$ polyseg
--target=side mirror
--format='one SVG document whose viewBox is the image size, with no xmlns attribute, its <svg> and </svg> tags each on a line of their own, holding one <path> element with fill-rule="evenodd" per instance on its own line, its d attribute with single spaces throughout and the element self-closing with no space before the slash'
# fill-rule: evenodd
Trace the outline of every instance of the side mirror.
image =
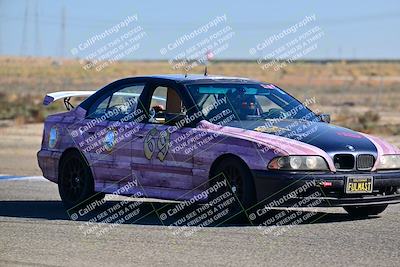
<svg viewBox="0 0 400 267">
<path fill-rule="evenodd" d="M 331 118 L 330 114 L 318 114 L 318 116 L 322 122 L 329 123 L 331 122 Z"/>
</svg>

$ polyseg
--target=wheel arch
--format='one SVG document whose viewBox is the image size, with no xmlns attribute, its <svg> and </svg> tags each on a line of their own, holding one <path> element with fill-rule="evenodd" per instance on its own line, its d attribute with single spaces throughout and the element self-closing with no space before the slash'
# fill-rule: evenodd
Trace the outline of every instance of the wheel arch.
<svg viewBox="0 0 400 267">
<path fill-rule="evenodd" d="M 214 174 L 215 168 L 224 160 L 231 158 L 235 158 L 239 160 L 248 170 L 251 174 L 251 171 L 247 163 L 240 157 L 232 153 L 224 153 L 226 154 L 219 155 L 213 162 L 210 167 L 209 174 L 209 180 Z"/>
<path fill-rule="evenodd" d="M 81 152 L 78 148 L 74 147 L 70 147 L 66 149 L 62 152 L 62 153 L 59 159 L 57 171 L 57 179 L 59 179 L 60 170 L 61 164 L 64 159 L 66 156 L 67 155 L 73 152 L 79 153 L 82 158 L 89 168 L 92 174 L 92 175 L 94 179 L 92 167 L 90 165 L 87 159 L 83 153 L 81 153 Z"/>
<path fill-rule="evenodd" d="M 242 203 L 243 205 L 247 206 L 247 205 L 251 206 L 256 203 L 257 197 L 257 189 L 255 185 L 255 181 L 253 173 L 250 168 L 248 164 L 246 163 L 244 159 L 237 155 L 230 153 L 226 153 L 217 157 L 212 164 L 210 168 L 208 180 L 210 186 L 213 184 L 212 179 L 215 175 L 215 170 L 219 164 L 225 160 L 230 159 L 234 159 L 239 161 L 246 170 L 247 175 L 245 175 L 243 182 L 243 196 L 244 198 Z M 244 204 L 243 203 L 248 203 Z"/>
</svg>

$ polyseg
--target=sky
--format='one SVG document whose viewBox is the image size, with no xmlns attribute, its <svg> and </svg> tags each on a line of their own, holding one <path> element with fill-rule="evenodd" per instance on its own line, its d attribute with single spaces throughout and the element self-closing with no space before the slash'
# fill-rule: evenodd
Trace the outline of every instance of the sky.
<svg viewBox="0 0 400 267">
<path fill-rule="evenodd" d="M 380 1 L 360 0 L 310 1 L 301 0 L 293 1 L 211 1 L 207 0 L 197 1 L 156 1 L 152 0 L 140 1 L 115 0 L 111 1 L 81 1 L 27 0 L 0 0 L 0 55 L 16 55 L 66 57 L 86 57 L 122 34 L 122 30 L 103 39 L 89 49 L 76 54 L 70 51 L 95 35 L 113 27 L 128 17 L 137 16 L 137 20 L 130 23 L 124 30 L 132 29 L 139 26 L 145 37 L 137 41 L 137 49 L 125 55 L 123 59 L 170 59 L 176 56 L 182 51 L 209 37 L 214 33 L 228 26 L 229 32 L 233 32 L 225 43 L 224 49 L 213 55 L 217 59 L 253 59 L 269 53 L 293 40 L 317 25 L 323 34 L 315 43 L 315 49 L 304 54 L 303 59 L 400 59 L 400 1 Z M 198 35 L 180 47 L 163 55 L 159 50 L 177 42 L 180 37 L 190 33 L 222 15 L 226 17 L 226 21 Z M 289 34 L 263 50 L 250 53 L 250 49 L 256 47 L 266 39 L 283 31 L 314 14 L 316 19 L 294 33 Z"/>
</svg>

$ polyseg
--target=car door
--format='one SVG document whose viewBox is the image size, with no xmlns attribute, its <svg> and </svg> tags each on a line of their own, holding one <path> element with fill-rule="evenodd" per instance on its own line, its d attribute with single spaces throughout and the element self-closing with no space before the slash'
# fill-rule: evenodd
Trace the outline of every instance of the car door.
<svg viewBox="0 0 400 267">
<path fill-rule="evenodd" d="M 175 121 L 177 117 L 182 119 L 186 111 L 181 97 L 176 89 L 170 83 L 153 83 L 148 92 L 147 97 L 143 99 L 143 105 L 148 115 L 146 125 L 136 134 L 141 137 L 134 145 L 134 154 L 133 158 L 136 169 L 142 185 L 146 187 L 173 188 L 173 189 L 190 190 L 193 186 L 193 175 L 192 171 L 193 165 L 193 160 L 190 152 L 188 155 L 185 150 L 173 149 L 175 144 L 179 143 L 179 139 L 187 132 L 191 130 L 190 127 L 183 127 L 170 122 Z"/>
<path fill-rule="evenodd" d="M 138 134 L 144 125 L 143 121 L 145 117 L 142 108 L 137 108 L 141 106 L 138 101 L 140 95 L 145 87 L 145 83 L 134 83 L 125 85 L 118 89 L 114 92 L 110 101 L 109 109 L 114 109 L 113 115 L 109 120 L 108 126 L 109 142 L 112 147 L 112 170 L 111 180 L 115 183 L 120 184 L 124 184 L 131 181 L 136 185 L 139 182 L 136 176 L 132 174 L 132 165 L 133 147 L 138 138 Z"/>
<path fill-rule="evenodd" d="M 80 131 L 85 141 L 83 150 L 88 152 L 94 175 L 97 181 L 101 181 L 109 183 L 108 188 L 118 188 L 119 186 L 133 180 L 131 167 L 132 159 L 132 141 L 135 136 L 133 131 L 137 127 L 134 122 L 136 117 L 137 100 L 143 90 L 145 83 L 126 83 L 114 88 L 110 88 L 108 92 L 99 97 L 89 108 L 86 117 L 81 123 Z"/>
<path fill-rule="evenodd" d="M 107 139 L 108 119 L 106 115 L 107 107 L 111 97 L 111 94 L 105 94 L 98 99 L 91 105 L 84 119 L 78 122 L 78 135 L 75 139 L 80 149 L 85 155 L 93 171 L 94 178 L 98 181 L 106 181 L 110 179 L 112 174 L 112 167 L 113 155 L 108 148 Z"/>
</svg>

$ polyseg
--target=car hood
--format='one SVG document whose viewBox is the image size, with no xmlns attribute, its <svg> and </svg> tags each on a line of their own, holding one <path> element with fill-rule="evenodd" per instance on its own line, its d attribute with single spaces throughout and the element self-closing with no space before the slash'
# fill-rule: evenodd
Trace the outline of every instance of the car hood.
<svg viewBox="0 0 400 267">
<path fill-rule="evenodd" d="M 348 153 L 361 154 L 365 153 L 372 154 L 376 156 L 378 152 L 378 148 L 374 143 L 369 136 L 360 133 L 343 127 L 321 122 L 312 122 L 297 120 L 283 120 L 276 122 L 271 121 L 263 122 L 242 122 L 242 128 L 267 134 L 270 134 L 287 138 L 309 144 L 319 148 L 331 155 L 339 153 Z M 233 127 L 238 127 L 238 125 L 229 125 Z"/>
<path fill-rule="evenodd" d="M 203 127 L 216 130 L 216 131 L 265 144 L 271 145 L 284 155 L 321 155 L 327 160 L 332 170 L 334 170 L 332 158 L 336 154 L 344 153 L 357 154 L 371 154 L 375 156 L 377 163 L 381 155 L 386 154 L 399 154 L 400 150 L 379 138 L 342 127 L 322 122 L 312 122 L 301 120 L 290 120 L 270 121 L 267 120 L 263 121 L 235 121 L 231 122 L 225 126 L 220 126 L 202 121 Z"/>
</svg>

